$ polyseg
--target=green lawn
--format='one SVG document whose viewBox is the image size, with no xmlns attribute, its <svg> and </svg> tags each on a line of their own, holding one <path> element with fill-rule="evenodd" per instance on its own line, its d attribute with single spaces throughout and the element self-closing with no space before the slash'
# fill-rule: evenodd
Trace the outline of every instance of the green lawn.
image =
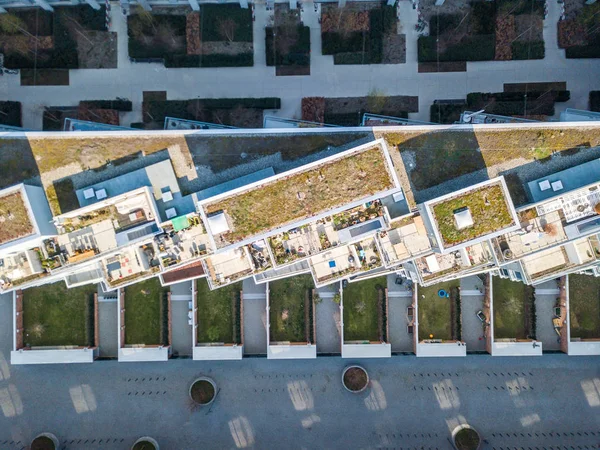
<svg viewBox="0 0 600 450">
<path fill-rule="evenodd" d="M 201 279 L 197 281 L 197 321 L 198 325 L 197 332 L 197 339 L 198 343 L 223 343 L 227 344 L 240 343 L 240 339 L 238 335 L 238 330 L 240 318 L 240 313 L 238 300 L 242 289 L 242 283 L 236 283 L 211 291 L 206 280 Z M 234 308 L 234 301 L 236 305 L 237 311 Z"/>
<path fill-rule="evenodd" d="M 305 299 L 308 294 L 311 299 L 309 291 L 314 288 L 312 275 L 308 274 L 277 280 L 269 284 L 270 330 L 270 340 L 277 342 L 306 342 L 306 329 L 307 325 L 305 315 Z"/>
<path fill-rule="evenodd" d="M 23 310 L 24 344 L 31 346 L 61 346 L 65 345 L 90 346 L 94 345 L 94 333 L 93 294 L 97 292 L 97 285 L 92 285 L 68 289 L 64 282 L 61 282 L 23 290 Z"/>
<path fill-rule="evenodd" d="M 379 321 L 379 317 L 382 312 L 379 308 L 378 299 L 378 290 L 387 288 L 387 277 L 383 276 L 349 284 L 343 291 L 343 299 L 344 341 L 378 341 L 380 338 Z"/>
<path fill-rule="evenodd" d="M 494 339 L 501 339 L 511 338 L 520 339 L 527 339 L 528 335 L 528 331 L 526 325 L 526 310 L 529 299 L 533 293 L 534 288 L 521 282 L 516 282 L 497 277 L 493 277 L 493 300 L 494 322 Z"/>
<path fill-rule="evenodd" d="M 460 280 L 453 280 L 451 281 L 437 284 L 427 287 L 418 286 L 418 324 L 419 340 L 432 339 L 452 340 L 452 334 L 451 309 L 454 298 L 441 298 L 438 294 L 439 290 L 443 289 L 451 294 L 452 290 L 460 286 Z"/>
<path fill-rule="evenodd" d="M 570 321 L 571 337 L 586 339 L 600 338 L 600 279 L 592 276 L 572 274 L 569 277 L 569 299 Z"/>
<path fill-rule="evenodd" d="M 159 279 L 155 277 L 124 288 L 125 310 L 125 345 L 168 345 L 168 314 L 166 298 L 169 289 L 161 287 Z"/>
</svg>

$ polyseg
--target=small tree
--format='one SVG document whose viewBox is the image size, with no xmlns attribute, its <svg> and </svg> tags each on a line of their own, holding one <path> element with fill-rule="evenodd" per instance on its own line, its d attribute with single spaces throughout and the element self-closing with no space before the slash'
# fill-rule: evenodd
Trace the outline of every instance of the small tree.
<svg viewBox="0 0 600 450">
<path fill-rule="evenodd" d="M 234 19 L 230 18 L 219 20 L 218 25 L 218 31 L 221 36 L 225 39 L 230 42 L 234 41 L 235 36 L 238 26 Z"/>
</svg>

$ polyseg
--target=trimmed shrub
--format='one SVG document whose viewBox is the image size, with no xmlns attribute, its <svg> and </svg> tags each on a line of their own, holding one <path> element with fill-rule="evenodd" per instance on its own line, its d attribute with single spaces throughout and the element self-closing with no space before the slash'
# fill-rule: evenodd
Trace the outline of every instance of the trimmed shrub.
<svg viewBox="0 0 600 450">
<path fill-rule="evenodd" d="M 201 6 L 201 40 L 209 42 L 214 41 L 227 41 L 228 39 L 222 33 L 220 29 L 223 25 L 224 21 L 233 20 L 235 25 L 232 29 L 234 42 L 253 42 L 253 31 L 252 10 L 249 8 L 242 8 L 238 5 L 234 4 L 205 4 Z"/>
<path fill-rule="evenodd" d="M 329 32 L 327 33 L 322 33 L 322 55 L 334 55 L 338 53 L 344 53 L 363 52 L 363 44 L 365 37 L 365 33 L 361 32 L 356 32 L 350 33 L 345 37 L 344 37 L 338 33 Z"/>
<path fill-rule="evenodd" d="M 453 124 L 459 120 L 462 113 L 467 108 L 467 104 L 446 104 L 434 103 L 430 108 L 430 121 L 434 123 L 447 124 Z"/>
<path fill-rule="evenodd" d="M 90 109 L 111 109 L 119 111 L 124 111 L 128 112 L 132 111 L 132 102 L 129 100 L 86 100 L 79 103 L 79 107 L 84 107 Z"/>
<path fill-rule="evenodd" d="M 359 53 L 339 53 L 334 55 L 334 64 L 339 65 L 348 65 L 359 64 L 357 65 L 366 64 L 370 64 L 367 54 L 361 52 Z"/>
<path fill-rule="evenodd" d="M 470 36 L 465 38 L 458 44 L 449 48 L 443 53 L 439 55 L 439 61 L 472 61 L 493 60 L 495 56 L 495 35 L 481 35 L 479 36 Z M 421 36 L 418 40 L 418 62 L 434 62 L 438 61 L 436 36 Z"/>
<path fill-rule="evenodd" d="M 511 44 L 512 50 L 512 60 L 524 60 L 543 59 L 545 55 L 545 48 L 544 41 L 524 42 L 516 41 Z"/>
<path fill-rule="evenodd" d="M 570 47 L 565 50 L 566 54 L 566 58 L 572 59 L 593 58 L 600 58 L 600 41 L 597 45 L 577 46 Z"/>
</svg>

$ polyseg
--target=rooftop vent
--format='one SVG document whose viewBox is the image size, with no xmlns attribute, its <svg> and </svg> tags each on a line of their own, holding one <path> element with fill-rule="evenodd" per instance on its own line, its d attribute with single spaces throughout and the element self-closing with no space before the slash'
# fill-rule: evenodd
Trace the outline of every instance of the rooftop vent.
<svg viewBox="0 0 600 450">
<path fill-rule="evenodd" d="M 468 207 L 464 207 L 454 211 L 454 217 L 457 229 L 460 230 L 468 227 L 473 226 L 473 219 L 470 211 Z"/>
</svg>

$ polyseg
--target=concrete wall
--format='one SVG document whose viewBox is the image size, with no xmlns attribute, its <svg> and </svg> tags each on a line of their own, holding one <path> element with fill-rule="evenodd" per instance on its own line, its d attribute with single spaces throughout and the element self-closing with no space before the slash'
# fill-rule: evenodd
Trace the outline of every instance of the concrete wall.
<svg viewBox="0 0 600 450">
<path fill-rule="evenodd" d="M 36 186 L 24 185 L 25 191 L 35 218 L 35 220 L 41 236 L 52 236 L 58 234 L 53 223 L 53 217 L 43 188 Z"/>
<path fill-rule="evenodd" d="M 542 356 L 542 343 L 538 341 L 510 342 L 494 341 L 492 348 L 492 356 Z"/>
<path fill-rule="evenodd" d="M 467 348 L 465 343 L 459 342 L 445 342 L 441 343 L 417 343 L 417 357 L 461 357 L 466 356 L 466 352 Z"/>
</svg>

